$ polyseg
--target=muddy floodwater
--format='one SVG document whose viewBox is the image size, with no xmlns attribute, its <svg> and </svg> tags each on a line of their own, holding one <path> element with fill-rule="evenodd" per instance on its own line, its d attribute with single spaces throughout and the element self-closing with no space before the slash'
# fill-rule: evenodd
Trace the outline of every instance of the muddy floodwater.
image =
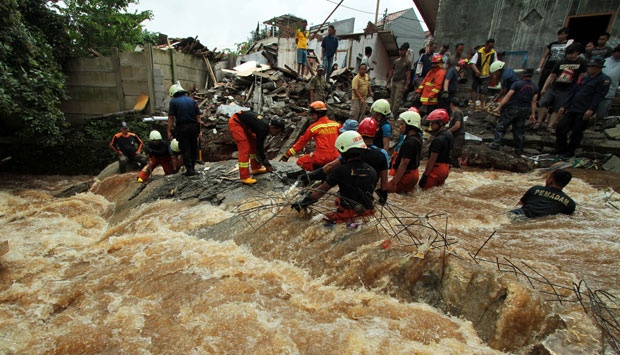
<svg viewBox="0 0 620 355">
<path fill-rule="evenodd" d="M 279 204 L 288 192 L 264 194 L 235 206 L 224 204 L 217 207 L 202 201 L 165 199 L 119 210 L 122 184 L 136 184 L 131 173 L 97 182 L 91 191 L 61 199 L 53 195 L 89 177 L 34 177 L 3 175 L 0 191 L 0 242 L 9 241 L 9 251 L 0 257 L 0 352 L 22 354 L 79 354 L 102 353 L 198 354 L 213 353 L 393 354 L 596 353 L 602 351 L 614 353 L 591 314 L 585 313 L 574 289 L 579 284 L 588 302 L 586 287 L 620 297 L 620 210 L 620 198 L 609 188 L 618 182 L 598 179 L 592 185 L 577 176 L 564 190 L 578 203 L 574 216 L 556 216 L 527 221 L 512 221 L 506 216 L 529 186 L 545 183 L 542 175 L 473 170 L 453 171 L 444 187 L 403 195 L 390 195 L 388 205 L 374 217 L 355 226 L 324 227 L 318 215 L 302 215 Z M 398 226 L 415 216 L 425 216 L 423 223 L 402 231 Z M 326 201 L 316 208 L 331 208 L 332 201 Z M 432 241 L 440 233 L 445 242 Z"/>
</svg>

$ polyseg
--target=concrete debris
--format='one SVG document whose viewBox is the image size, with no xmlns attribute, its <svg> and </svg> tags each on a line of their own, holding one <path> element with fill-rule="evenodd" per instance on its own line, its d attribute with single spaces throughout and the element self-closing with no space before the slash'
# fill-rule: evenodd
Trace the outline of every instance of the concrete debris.
<svg viewBox="0 0 620 355">
<path fill-rule="evenodd" d="M 609 139 L 618 140 L 620 140 L 620 124 L 619 124 L 614 127 L 605 129 L 604 131 L 606 135 Z"/>
<path fill-rule="evenodd" d="M 604 170 L 611 171 L 620 173 L 620 158 L 614 155 L 612 155 L 602 166 L 603 171 Z"/>
</svg>

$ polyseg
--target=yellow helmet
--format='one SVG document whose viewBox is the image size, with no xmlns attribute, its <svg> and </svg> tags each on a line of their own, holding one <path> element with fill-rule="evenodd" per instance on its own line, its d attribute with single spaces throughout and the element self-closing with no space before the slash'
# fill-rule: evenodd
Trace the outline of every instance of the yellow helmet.
<svg viewBox="0 0 620 355">
<path fill-rule="evenodd" d="M 181 92 L 185 92 L 186 90 L 182 88 L 183 87 L 179 84 L 175 84 L 170 87 L 169 92 L 170 97 L 174 97 L 175 94 Z"/>
</svg>

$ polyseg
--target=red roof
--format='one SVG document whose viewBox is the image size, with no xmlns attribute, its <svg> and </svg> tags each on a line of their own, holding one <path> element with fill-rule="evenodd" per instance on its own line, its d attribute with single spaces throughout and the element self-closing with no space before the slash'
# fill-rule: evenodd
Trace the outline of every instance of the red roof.
<svg viewBox="0 0 620 355">
<path fill-rule="evenodd" d="M 387 15 L 385 18 L 385 22 L 383 23 L 387 24 L 395 20 L 399 17 L 406 13 L 406 12 L 410 10 L 411 9 L 406 9 L 404 10 L 398 11 Z"/>
</svg>

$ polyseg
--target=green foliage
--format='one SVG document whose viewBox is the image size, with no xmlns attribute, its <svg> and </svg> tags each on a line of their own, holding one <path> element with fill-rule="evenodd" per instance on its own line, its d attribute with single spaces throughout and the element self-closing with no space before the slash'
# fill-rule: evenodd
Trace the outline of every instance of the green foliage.
<svg viewBox="0 0 620 355">
<path fill-rule="evenodd" d="M 62 49 L 62 31 L 58 32 L 59 18 L 50 10 L 45 8 L 45 2 L 30 0 L 19 3 L 15 0 L 2 0 L 0 7 L 2 15 L 0 19 L 0 80 L 1 84 L 0 89 L 0 131 L 3 135 L 12 134 L 31 142 L 50 146 L 63 141 L 63 133 L 67 125 L 63 114 L 59 108 L 60 101 L 65 97 L 65 78 L 59 62 L 64 56 Z M 49 43 L 57 43 L 59 47 L 55 49 Z M 54 42 L 47 40 L 55 36 Z M 34 24 L 27 21 L 36 20 Z"/>
<path fill-rule="evenodd" d="M 143 35 L 141 23 L 152 18 L 152 11 L 147 11 L 128 13 L 127 9 L 130 4 L 137 4 L 139 0 L 63 0 L 64 7 L 57 4 L 53 5 L 65 18 L 67 30 L 72 43 L 72 54 L 76 56 L 85 55 L 92 49 L 104 55 L 110 54 L 112 46 L 122 50 L 133 50 L 136 44 L 141 44 L 146 39 Z"/>
</svg>

